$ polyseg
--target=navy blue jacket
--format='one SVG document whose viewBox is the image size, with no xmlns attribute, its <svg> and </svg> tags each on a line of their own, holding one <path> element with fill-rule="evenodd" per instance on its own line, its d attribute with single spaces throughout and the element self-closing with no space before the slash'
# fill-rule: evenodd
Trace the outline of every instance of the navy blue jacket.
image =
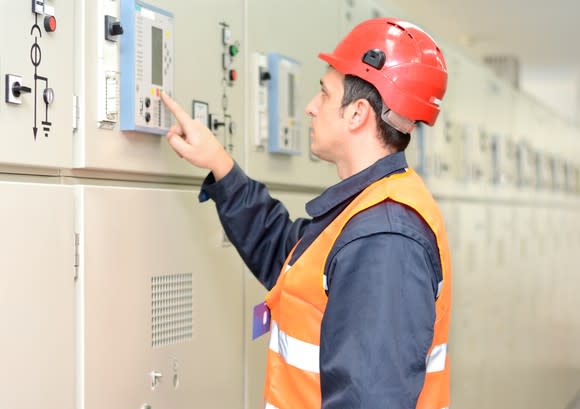
<svg viewBox="0 0 580 409">
<path fill-rule="evenodd" d="M 333 247 L 325 268 L 328 287 L 328 304 L 322 320 L 320 347 L 320 374 L 323 409 L 365 408 L 414 409 L 424 381 L 426 355 L 432 341 L 437 288 L 442 276 L 435 236 L 420 216 L 410 208 L 391 201 L 386 201 L 355 216 L 346 226 Z M 272 198 L 264 185 L 247 177 L 237 165 L 221 181 L 215 182 L 212 173 L 205 180 L 200 193 L 200 200 L 213 199 L 226 234 L 256 278 L 269 290 L 274 286 L 286 257 L 298 240 L 302 239 L 294 254 L 290 264 L 296 260 L 330 222 L 368 185 L 390 174 L 402 172 L 407 165 L 404 153 L 400 152 L 383 158 L 368 168 L 332 186 L 305 206 L 312 219 L 290 220 L 288 212 L 282 203 Z"/>
</svg>

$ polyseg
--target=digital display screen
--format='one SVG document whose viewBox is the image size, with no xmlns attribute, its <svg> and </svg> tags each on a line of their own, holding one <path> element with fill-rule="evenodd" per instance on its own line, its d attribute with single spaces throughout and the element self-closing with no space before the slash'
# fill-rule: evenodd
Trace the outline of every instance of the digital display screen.
<svg viewBox="0 0 580 409">
<path fill-rule="evenodd" d="M 163 86 L 163 30 L 159 28 L 152 26 L 151 37 L 151 65 L 151 73 L 152 71 L 151 80 L 152 84 L 159 86 Z"/>
<path fill-rule="evenodd" d="M 294 74 L 290 73 L 288 75 L 288 116 L 292 118 L 293 117 L 295 116 L 295 93 L 294 95 L 295 87 L 295 78 Z"/>
</svg>

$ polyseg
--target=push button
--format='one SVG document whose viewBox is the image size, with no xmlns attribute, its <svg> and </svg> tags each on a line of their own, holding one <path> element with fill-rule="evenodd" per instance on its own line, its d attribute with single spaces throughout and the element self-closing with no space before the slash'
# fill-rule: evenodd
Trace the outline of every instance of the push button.
<svg viewBox="0 0 580 409">
<path fill-rule="evenodd" d="M 44 27 L 47 33 L 48 32 L 53 32 L 55 31 L 57 26 L 56 19 L 54 16 L 46 16 L 44 19 Z"/>
</svg>

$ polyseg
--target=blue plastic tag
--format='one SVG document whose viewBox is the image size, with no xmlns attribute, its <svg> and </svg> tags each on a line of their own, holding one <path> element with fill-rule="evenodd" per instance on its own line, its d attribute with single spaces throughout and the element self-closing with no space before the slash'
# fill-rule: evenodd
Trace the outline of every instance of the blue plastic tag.
<svg viewBox="0 0 580 409">
<path fill-rule="evenodd" d="M 254 307 L 253 312 L 253 333 L 252 340 L 254 340 L 270 331 L 270 322 L 271 316 L 270 311 L 268 307 L 264 301 Z"/>
</svg>

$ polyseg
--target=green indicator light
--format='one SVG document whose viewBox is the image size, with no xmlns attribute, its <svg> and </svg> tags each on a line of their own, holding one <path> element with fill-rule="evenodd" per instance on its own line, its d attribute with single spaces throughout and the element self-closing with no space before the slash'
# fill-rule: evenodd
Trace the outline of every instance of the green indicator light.
<svg viewBox="0 0 580 409">
<path fill-rule="evenodd" d="M 239 52 L 239 50 L 237 46 L 233 45 L 231 45 L 229 50 L 232 57 L 235 57 Z"/>
</svg>

